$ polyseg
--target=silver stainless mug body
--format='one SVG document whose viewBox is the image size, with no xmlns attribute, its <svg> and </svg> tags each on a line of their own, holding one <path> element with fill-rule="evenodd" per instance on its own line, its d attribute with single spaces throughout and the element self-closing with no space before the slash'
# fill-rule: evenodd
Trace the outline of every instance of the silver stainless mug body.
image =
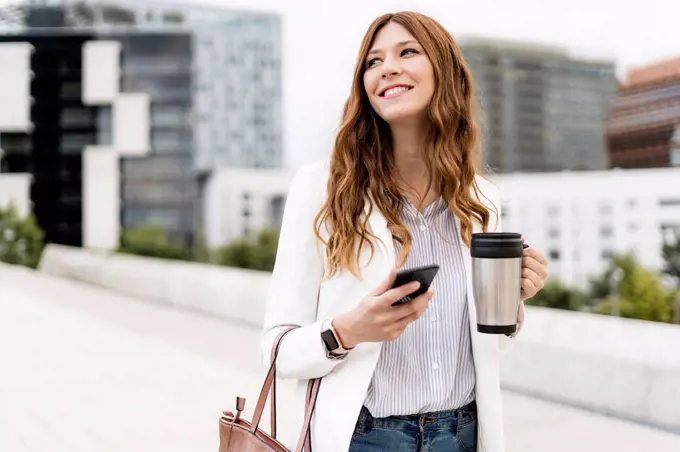
<svg viewBox="0 0 680 452">
<path fill-rule="evenodd" d="M 472 236 L 471 254 L 472 258 L 472 273 L 478 332 L 490 334 L 514 334 L 517 329 L 517 317 L 521 299 L 521 281 L 523 246 L 521 234 L 513 233 L 477 233 Z"/>
</svg>

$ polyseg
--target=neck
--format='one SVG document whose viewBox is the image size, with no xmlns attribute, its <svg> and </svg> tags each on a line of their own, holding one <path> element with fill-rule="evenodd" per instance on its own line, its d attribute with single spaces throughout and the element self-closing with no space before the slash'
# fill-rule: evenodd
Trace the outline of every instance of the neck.
<svg viewBox="0 0 680 452">
<path fill-rule="evenodd" d="M 434 186 L 428 191 L 429 176 L 424 156 L 427 137 L 427 129 L 419 124 L 407 125 L 401 124 L 397 127 L 391 127 L 394 157 L 397 173 L 397 182 L 408 197 L 420 201 L 426 201 L 430 198 L 438 196 Z"/>
</svg>

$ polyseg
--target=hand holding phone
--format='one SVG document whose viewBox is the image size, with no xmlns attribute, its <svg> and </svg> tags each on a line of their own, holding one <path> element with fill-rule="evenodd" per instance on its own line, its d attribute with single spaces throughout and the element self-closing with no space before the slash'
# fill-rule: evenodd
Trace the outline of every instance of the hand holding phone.
<svg viewBox="0 0 680 452">
<path fill-rule="evenodd" d="M 431 284 L 438 269 L 435 265 L 398 272 L 392 270 L 385 280 L 373 290 L 353 309 L 333 319 L 333 325 L 344 348 L 349 349 L 363 342 L 380 342 L 393 340 L 400 336 L 408 325 L 420 317 L 427 308 L 434 293 Z M 420 295 L 414 296 L 415 292 Z"/>
</svg>

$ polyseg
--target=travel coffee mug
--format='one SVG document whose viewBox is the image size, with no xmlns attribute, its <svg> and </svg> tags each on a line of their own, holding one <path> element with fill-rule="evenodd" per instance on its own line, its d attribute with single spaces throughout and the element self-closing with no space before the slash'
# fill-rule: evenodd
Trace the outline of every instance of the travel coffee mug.
<svg viewBox="0 0 680 452">
<path fill-rule="evenodd" d="M 496 334 L 514 334 L 517 330 L 517 320 L 518 312 L 521 301 L 521 279 L 523 249 L 529 246 L 523 245 L 521 233 L 477 233 L 472 235 L 472 244 L 471 248 L 473 285 L 477 318 L 477 328 L 479 333 Z"/>
</svg>

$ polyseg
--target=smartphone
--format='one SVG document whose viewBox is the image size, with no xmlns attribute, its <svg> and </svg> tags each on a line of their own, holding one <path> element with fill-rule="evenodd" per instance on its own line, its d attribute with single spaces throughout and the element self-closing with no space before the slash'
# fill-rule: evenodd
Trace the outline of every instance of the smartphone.
<svg viewBox="0 0 680 452">
<path fill-rule="evenodd" d="M 420 282 L 420 286 L 417 290 L 397 301 L 392 306 L 410 302 L 411 301 L 418 296 L 427 292 L 436 275 L 439 270 L 439 265 L 433 264 L 400 271 L 397 274 L 394 282 L 391 288 L 395 288 L 414 281 Z"/>
</svg>

